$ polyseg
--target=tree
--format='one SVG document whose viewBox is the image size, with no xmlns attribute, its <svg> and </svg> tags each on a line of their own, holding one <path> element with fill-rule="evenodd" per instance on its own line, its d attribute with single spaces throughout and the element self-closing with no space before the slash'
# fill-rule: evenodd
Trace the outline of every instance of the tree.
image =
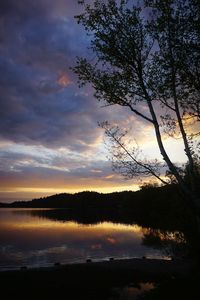
<svg viewBox="0 0 200 300">
<path fill-rule="evenodd" d="M 172 0 L 147 0 L 135 5 L 135 1 L 121 0 L 109 0 L 103 1 L 95 0 L 91 6 L 83 1 L 78 2 L 84 6 L 84 12 L 76 17 L 90 35 L 91 39 L 91 49 L 95 54 L 96 59 L 91 62 L 85 58 L 78 58 L 74 71 L 78 74 L 80 86 L 90 82 L 95 91 L 95 96 L 98 100 L 106 102 L 106 105 L 118 105 L 129 108 L 131 112 L 151 125 L 154 129 L 156 140 L 164 162 L 156 160 L 152 161 L 143 158 L 140 150 L 137 146 L 132 148 L 126 144 L 126 133 L 118 127 L 113 127 L 106 121 L 102 125 L 107 135 L 113 142 L 113 163 L 115 168 L 128 178 L 139 175 L 146 176 L 152 175 L 165 184 L 169 183 L 162 175 L 163 168 L 167 168 L 180 187 L 183 194 L 190 202 L 196 216 L 200 233 L 200 201 L 198 189 L 199 168 L 196 167 L 196 161 L 199 161 L 199 146 L 200 96 L 200 5 L 198 0 L 188 0 L 184 1 Z M 187 160 L 187 175 L 191 179 L 186 181 L 183 168 L 171 160 L 163 142 L 163 132 L 175 137 L 179 137 L 182 141 Z"/>
</svg>

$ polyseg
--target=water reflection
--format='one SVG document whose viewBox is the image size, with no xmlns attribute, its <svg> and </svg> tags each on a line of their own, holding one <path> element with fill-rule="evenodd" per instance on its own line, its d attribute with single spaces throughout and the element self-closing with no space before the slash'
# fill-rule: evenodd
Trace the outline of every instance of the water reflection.
<svg viewBox="0 0 200 300">
<path fill-rule="evenodd" d="M 189 247 L 188 243 L 183 232 L 175 231 L 174 232 L 166 231 L 158 229 L 147 228 L 143 228 L 143 236 L 142 241 L 144 245 L 152 247 L 156 249 L 159 249 L 168 256 L 172 258 L 183 258 L 187 256 L 188 255 Z"/>
<path fill-rule="evenodd" d="M 77 221 L 71 221 L 72 217 L 66 210 L 40 209 L 0 209 L 0 269 L 17 268 L 23 265 L 31 267 L 47 265 L 51 265 L 58 261 L 62 263 L 85 261 L 88 257 L 94 260 L 108 259 L 110 257 L 118 258 L 139 257 L 144 256 L 158 258 L 165 257 L 169 254 L 163 252 L 163 248 L 155 246 L 155 241 L 160 242 L 164 239 L 161 232 L 143 228 L 134 224 L 123 224 L 104 221 L 98 223 L 94 221 L 88 224 L 89 219 L 82 224 Z"/>
<path fill-rule="evenodd" d="M 181 258 L 187 256 L 189 251 L 189 247 L 188 242 L 185 237 L 184 233 L 179 231 L 170 231 L 152 228 L 144 228 L 140 226 L 137 226 L 140 233 L 142 230 L 142 244 L 148 247 L 151 247 L 158 250 L 163 253 L 164 258 Z M 109 215 L 105 214 L 101 214 L 101 216 L 96 216 L 96 214 L 84 214 L 80 211 L 76 211 L 64 209 L 60 210 L 56 209 L 52 209 L 50 210 L 30 210 L 25 213 L 29 212 L 32 216 L 36 216 L 41 218 L 45 218 L 53 220 L 65 222 L 71 220 L 76 220 L 76 222 L 83 224 L 98 224 L 101 220 L 101 227 L 103 221 L 108 224 L 107 220 L 112 220 L 111 224 L 115 223 L 122 222 L 127 225 L 125 227 L 133 223 L 130 219 L 127 219 L 127 216 L 114 214 Z M 95 247 L 100 247 L 100 244 Z M 114 228 L 111 229 L 114 230 Z"/>
<path fill-rule="evenodd" d="M 125 214 L 122 215 L 118 212 L 111 212 L 103 211 L 99 212 L 95 210 L 90 210 L 85 213 L 86 212 L 79 209 L 75 210 L 71 209 L 24 209 L 20 210 L 18 209 L 13 212 L 16 214 L 29 214 L 36 217 L 41 218 L 46 218 L 50 220 L 65 222 L 68 221 L 76 221 L 77 223 L 84 224 L 96 224 L 104 221 L 107 222 L 130 224 L 134 223 L 134 220 Z"/>
<path fill-rule="evenodd" d="M 137 283 L 131 286 L 127 286 L 123 288 L 115 288 L 112 290 L 114 294 L 114 298 L 111 298 L 111 300 L 117 299 L 119 300 L 130 299 L 130 300 L 143 299 L 137 297 L 139 296 L 155 288 L 155 287 L 154 283 L 148 282 L 145 283 L 141 282 L 139 283 Z"/>
</svg>

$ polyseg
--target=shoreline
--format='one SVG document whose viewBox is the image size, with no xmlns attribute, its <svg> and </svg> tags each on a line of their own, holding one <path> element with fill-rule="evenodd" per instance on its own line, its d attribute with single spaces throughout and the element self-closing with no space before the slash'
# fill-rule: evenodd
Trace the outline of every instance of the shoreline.
<svg viewBox="0 0 200 300">
<path fill-rule="evenodd" d="M 89 263 L 95 265 L 102 265 L 102 267 L 104 263 L 113 262 L 117 263 L 118 265 L 118 262 L 131 262 L 136 261 L 134 262 L 147 260 L 156 261 L 161 261 L 159 262 L 166 261 L 171 261 L 173 260 L 169 257 L 154 257 L 154 258 L 146 256 L 140 257 L 113 257 L 95 258 L 91 258 L 93 257 L 82 259 L 78 259 L 66 262 L 58 261 L 56 261 L 52 263 L 43 264 L 39 265 L 28 265 L 24 264 L 16 266 L 5 266 L 1 268 L 0 269 L 0 273 L 5 272 L 13 272 L 23 270 L 40 270 L 44 269 L 49 270 L 54 270 L 55 267 L 64 268 L 68 266 L 73 266 L 89 264 Z"/>
<path fill-rule="evenodd" d="M 89 259 L 84 262 L 67 263 L 63 264 L 59 262 L 54 263 L 54 265 L 50 266 L 44 266 L 32 267 L 22 266 L 18 268 L 14 269 L 10 269 L 0 270 L 0 274 L 10 273 L 29 272 L 36 272 L 41 271 L 45 272 L 64 271 L 81 268 L 86 270 L 93 269 L 99 269 L 111 271 L 111 270 L 120 271 L 122 270 L 130 272 L 142 272 L 151 275 L 159 275 L 157 274 L 167 275 L 171 273 L 178 275 L 183 275 L 191 271 L 195 266 L 194 260 L 184 260 L 180 259 L 176 260 L 165 259 L 153 258 L 147 258 L 125 258 L 117 259 L 111 258 L 108 260 L 93 261 L 92 259 Z"/>
<path fill-rule="evenodd" d="M 128 293 L 134 290 L 143 292 L 142 287 L 145 285 L 154 287 L 158 284 L 165 282 L 174 278 L 185 282 L 192 273 L 195 267 L 194 261 L 186 260 L 179 260 L 175 261 L 169 260 L 133 258 L 134 259 L 126 259 L 96 262 L 89 262 L 85 263 L 60 265 L 58 264 L 54 266 L 29 269 L 24 268 L 20 270 L 10 271 L 0 271 L 1 293 L 7 297 L 6 299 L 45 299 L 53 299 L 64 298 L 72 300 L 90 300 L 119 299 L 121 300 L 125 298 L 118 297 L 121 292 L 125 290 Z M 136 298 L 127 298 L 131 300 Z"/>
</svg>

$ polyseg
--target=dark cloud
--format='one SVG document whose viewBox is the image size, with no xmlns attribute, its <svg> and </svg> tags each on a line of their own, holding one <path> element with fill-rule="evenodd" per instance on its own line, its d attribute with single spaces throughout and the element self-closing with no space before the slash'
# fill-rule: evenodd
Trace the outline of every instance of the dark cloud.
<svg viewBox="0 0 200 300">
<path fill-rule="evenodd" d="M 85 178 L 85 179 L 93 177 L 94 178 L 104 178 L 110 174 L 110 163 L 106 161 L 103 161 L 97 158 L 96 157 L 96 161 L 88 159 L 82 155 L 78 157 L 73 155 L 73 153 L 69 153 L 66 156 L 66 152 L 62 153 L 57 151 L 47 150 L 42 151 L 42 149 L 38 147 L 33 148 L 31 153 L 29 147 L 24 149 L 23 148 L 13 151 L 9 150 L 5 151 L 1 151 L 0 156 L 1 160 L 0 167 L 0 178 L 2 179 L 6 173 L 6 176 L 15 177 L 16 173 L 23 179 L 27 178 L 29 180 L 33 176 L 37 177 L 38 176 L 45 178 L 54 177 L 54 178 L 63 176 L 63 175 L 67 178 Z M 40 153 L 37 152 L 40 150 Z"/>
<path fill-rule="evenodd" d="M 0 118 L 0 134 L 2 138 L 21 143 L 39 144 L 51 147 L 60 147 L 66 145 L 72 148 L 77 145 L 81 148 L 85 144 L 89 145 L 95 142 L 97 131 L 97 122 L 99 115 L 96 104 L 92 102 L 91 96 L 77 94 L 77 89 L 74 74 L 69 70 L 69 66 L 74 64 L 76 55 L 81 53 L 86 45 L 86 38 L 84 34 L 80 34 L 80 29 L 72 18 L 78 6 L 72 1 L 36 1 L 10 1 L 1 1 L 0 8 L 0 35 L 1 39 L 0 54 L 0 67 L 2 75 L 0 79 L 0 103 L 1 107 Z"/>
<path fill-rule="evenodd" d="M 82 27 L 76 24 L 73 16 L 81 12 L 76 0 L 0 0 L 0 7 L 0 133 L 0 156 L 1 160 L 0 173 L 0 184 L 3 191 L 8 187 L 66 187 L 75 186 L 85 189 L 89 186 L 101 186 L 123 185 L 120 178 L 116 176 L 111 176 L 111 166 L 99 149 L 103 133 L 96 123 L 108 119 L 111 114 L 119 120 L 128 116 L 119 114 L 119 107 L 100 109 L 100 105 L 93 97 L 93 92 L 91 88 L 78 89 L 76 75 L 68 68 L 74 65 L 77 56 L 90 56 L 87 46 L 89 41 Z M 11 144 L 8 146 L 2 146 L 2 141 Z M 64 152 L 59 151 L 63 148 Z"/>
</svg>

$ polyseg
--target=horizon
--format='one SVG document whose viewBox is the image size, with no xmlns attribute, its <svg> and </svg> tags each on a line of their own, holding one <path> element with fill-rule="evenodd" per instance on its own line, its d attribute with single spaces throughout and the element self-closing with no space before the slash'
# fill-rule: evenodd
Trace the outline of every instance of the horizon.
<svg viewBox="0 0 200 300">
<path fill-rule="evenodd" d="M 53 196 L 64 194 L 73 195 L 83 193 L 96 193 L 100 194 L 107 195 L 115 193 L 131 192 L 135 193 L 134 192 L 140 191 L 140 189 L 134 190 L 127 190 L 128 189 L 124 190 L 103 192 L 99 192 L 94 190 L 84 190 L 76 192 L 63 192 L 52 194 L 45 194 L 41 196 L 37 195 L 39 196 L 35 198 L 26 199 L 28 198 L 0 198 L 0 203 L 6 204 L 10 204 L 14 202 L 28 202 L 37 199 L 41 199 Z"/>
</svg>

